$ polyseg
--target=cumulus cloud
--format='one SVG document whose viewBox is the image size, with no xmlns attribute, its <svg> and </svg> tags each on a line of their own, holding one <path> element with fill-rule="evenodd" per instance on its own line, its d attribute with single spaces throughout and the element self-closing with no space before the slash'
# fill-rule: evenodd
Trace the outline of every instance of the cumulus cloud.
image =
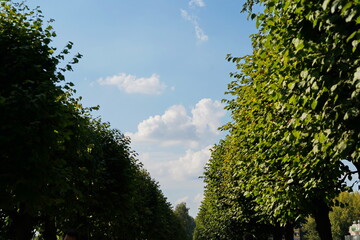
<svg viewBox="0 0 360 240">
<path fill-rule="evenodd" d="M 182 18 L 192 23 L 193 27 L 194 26 L 196 37 L 200 42 L 204 42 L 208 40 L 208 36 L 206 35 L 204 31 L 200 26 L 199 24 L 196 16 L 193 16 L 188 13 L 188 11 L 181 9 L 180 11 Z"/>
<path fill-rule="evenodd" d="M 197 102 L 193 107 L 189 108 L 182 105 L 172 105 L 161 114 L 151 116 L 138 124 L 137 130 L 131 133 L 126 133 L 131 139 L 136 148 L 139 152 L 139 159 L 154 178 L 158 180 L 161 186 L 164 191 L 171 192 L 169 200 L 176 205 L 181 202 L 188 202 L 191 213 L 195 216 L 203 195 L 198 193 L 203 189 L 203 181 L 198 177 L 203 175 L 204 168 L 211 156 L 211 149 L 214 143 L 217 142 L 221 132 L 217 129 L 222 125 L 221 120 L 225 116 L 226 112 L 222 103 L 208 98 L 204 98 Z M 179 189 L 181 189 L 183 195 L 179 195 Z"/>
<path fill-rule="evenodd" d="M 166 146 L 179 144 L 183 141 L 190 143 L 197 138 L 196 135 L 196 130 L 195 126 L 191 122 L 191 117 L 188 116 L 184 106 L 180 105 L 174 105 L 165 111 L 163 115 L 152 116 L 138 124 L 137 128 L 137 132 L 134 134 L 130 133 L 126 134 L 131 137 L 133 141 L 148 142 L 158 142 Z"/>
<path fill-rule="evenodd" d="M 203 7 L 205 6 L 205 4 L 203 0 L 190 0 L 189 2 L 189 6 L 192 7 L 194 6 Z"/>
<path fill-rule="evenodd" d="M 219 132 L 217 128 L 221 126 L 220 119 L 225 116 L 225 112 L 223 104 L 218 101 L 214 101 L 210 99 L 201 99 L 191 111 L 191 115 L 190 116 L 183 105 L 176 105 L 172 106 L 161 115 L 152 116 L 138 124 L 136 133 L 126 133 L 135 142 L 149 142 L 158 143 L 164 146 L 176 145 L 181 144 L 189 147 L 198 147 L 201 142 L 206 142 L 211 141 L 214 137 L 218 136 Z"/>
<path fill-rule="evenodd" d="M 179 182 L 190 181 L 201 181 L 199 178 L 203 173 L 205 165 L 210 158 L 211 154 L 211 149 L 214 145 L 209 145 L 205 147 L 196 151 L 194 150 L 188 149 L 184 154 L 176 156 L 170 154 L 162 153 L 154 153 L 150 152 L 139 154 L 140 161 L 144 163 L 145 167 L 159 180 L 161 179 L 168 183 L 172 181 L 175 185 Z"/>
<path fill-rule="evenodd" d="M 150 77 L 146 78 L 142 77 L 138 79 L 136 76 L 124 73 L 120 73 L 120 74 L 109 77 L 103 78 L 98 79 L 97 82 L 101 85 L 110 85 L 117 86 L 121 90 L 127 93 L 136 93 L 154 95 L 158 95 L 162 93 L 166 87 L 166 85 L 160 81 L 160 77 L 156 74 L 152 74 Z"/>
<path fill-rule="evenodd" d="M 203 180 L 198 177 L 203 175 L 204 168 L 210 157 L 211 153 L 211 145 L 197 150 L 188 150 L 182 153 L 175 153 L 171 151 L 163 152 L 145 152 L 139 154 L 139 160 L 143 163 L 145 168 L 150 171 L 151 175 L 160 183 L 162 189 L 166 192 L 170 192 L 169 199 L 175 206 L 182 202 L 186 202 L 191 211 L 192 216 L 196 216 L 197 211 L 203 198 L 202 189 L 203 191 Z"/>
<path fill-rule="evenodd" d="M 212 146 L 208 146 L 198 151 L 187 150 L 185 155 L 181 157 L 177 160 L 168 163 L 168 172 L 170 177 L 174 180 L 181 181 L 187 179 L 197 179 L 203 173 L 204 167 L 206 163 L 209 159 L 211 154 L 210 150 Z"/>
<path fill-rule="evenodd" d="M 219 128 L 221 124 L 220 120 L 225 114 L 224 105 L 219 101 L 212 101 L 211 99 L 205 98 L 206 99 L 202 99 L 194 106 L 196 107 L 192 109 L 192 122 L 196 127 L 198 133 L 202 134 L 206 132 L 207 131 L 209 131 L 213 133 L 218 133 L 218 128 Z"/>
</svg>

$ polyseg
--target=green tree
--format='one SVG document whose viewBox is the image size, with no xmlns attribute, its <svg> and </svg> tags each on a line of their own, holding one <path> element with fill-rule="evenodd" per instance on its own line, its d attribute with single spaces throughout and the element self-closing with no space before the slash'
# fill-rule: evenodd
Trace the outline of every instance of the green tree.
<svg viewBox="0 0 360 240">
<path fill-rule="evenodd" d="M 264 12 L 250 15 L 256 19 L 260 32 L 253 36 L 254 51 L 252 55 L 241 59 L 229 58 L 237 62 L 240 72 L 234 76 L 240 80 L 229 86 L 230 92 L 238 98 L 228 103 L 233 113 L 235 122 L 230 128 L 234 135 L 246 134 L 248 147 L 240 153 L 249 152 L 248 156 L 252 157 L 251 161 L 242 161 L 244 167 L 249 169 L 255 184 L 250 184 L 253 192 L 261 192 L 257 201 L 269 215 L 275 215 L 282 223 L 295 220 L 309 213 L 314 214 L 321 239 L 331 239 L 330 224 L 327 216 L 331 206 L 332 200 L 343 187 L 343 182 L 339 181 L 341 175 L 348 170 L 340 160 L 345 157 L 356 164 L 358 151 L 358 128 L 352 122 L 358 120 L 359 114 L 352 108 L 360 103 L 357 94 L 358 39 L 357 14 L 358 5 L 341 1 L 312 2 L 308 1 L 269 1 L 259 1 L 264 7 Z M 268 187 L 265 191 L 257 188 L 259 182 Z M 248 5 L 251 9 L 252 2 L 248 0 Z"/>
<path fill-rule="evenodd" d="M 235 152 L 230 150 L 235 148 L 230 144 L 232 141 L 229 135 L 225 140 L 220 141 L 220 143 L 214 147 L 211 158 L 204 174 L 205 185 L 205 198 L 201 205 L 199 213 L 196 219 L 195 239 L 242 239 L 242 235 L 249 234 L 253 235 L 260 239 L 267 239 L 270 235 L 275 239 L 281 239 L 285 232 L 285 228 L 281 227 L 275 220 L 271 221 L 272 216 L 264 216 L 261 212 L 257 210 L 259 207 L 255 200 L 253 195 L 249 191 L 244 189 L 240 181 L 238 173 L 242 169 L 239 169 L 236 162 L 231 159 Z"/>
<path fill-rule="evenodd" d="M 175 215 L 180 223 L 182 228 L 185 233 L 185 237 L 184 240 L 192 240 L 193 238 L 193 234 L 195 227 L 195 220 L 189 214 L 189 208 L 186 207 L 186 203 L 184 202 L 182 202 L 175 207 L 174 212 Z"/>
<path fill-rule="evenodd" d="M 70 42 L 59 55 L 54 55 L 55 49 L 49 46 L 51 39 L 55 35 L 50 25 L 44 27 L 41 12 L 38 8 L 31 12 L 24 4 L 14 4 L 6 0 L 0 0 L 0 109 L 2 113 L 0 117 L 0 157 L 2 166 L 0 172 L 0 207 L 6 216 L 7 229 L 4 229 L 11 239 L 29 239 L 36 224 L 39 211 L 46 211 L 62 199 L 57 190 L 63 190 L 69 187 L 64 176 L 63 167 L 65 163 L 63 158 L 58 156 L 58 152 L 63 152 L 65 144 L 71 135 L 75 124 L 72 120 L 77 111 L 76 106 L 65 102 L 67 98 L 67 90 L 71 88 L 72 83 L 62 83 L 64 77 L 62 73 L 66 70 L 71 70 L 71 64 L 66 65 L 63 69 L 58 68 L 58 64 L 71 47 Z M 81 55 L 77 55 L 71 63 L 76 63 Z"/>
<path fill-rule="evenodd" d="M 77 154 L 73 154 L 73 158 L 68 167 L 68 175 L 73 187 L 66 192 L 63 203 L 58 205 L 59 210 L 55 213 L 56 219 L 54 228 L 58 233 L 63 229 L 74 228 L 78 230 L 84 239 L 107 239 L 111 240 L 120 239 L 161 239 L 180 240 L 177 228 L 179 225 L 171 209 L 170 205 L 166 200 L 158 185 L 136 159 L 136 154 L 129 148 L 130 140 L 118 131 L 110 128 L 109 124 L 102 123 L 98 120 L 91 120 L 88 124 L 82 127 L 81 138 Z M 42 230 L 46 226 L 39 226 Z"/>
<path fill-rule="evenodd" d="M 57 226 L 61 226 L 61 229 L 74 228 L 78 229 L 87 239 L 116 239 L 116 236 L 126 235 L 130 231 L 125 216 L 129 215 L 131 207 L 132 183 L 135 173 L 135 169 L 137 165 L 132 151 L 129 146 L 130 140 L 116 130 L 110 129 L 109 124 L 102 123 L 98 120 L 91 120 L 88 125 L 82 126 L 81 138 L 77 154 L 72 154 L 72 158 L 68 166 L 68 176 L 74 187 L 67 192 L 57 216 Z"/>
<path fill-rule="evenodd" d="M 335 199 L 340 203 L 339 206 L 335 206 L 330 213 L 330 220 L 332 224 L 332 232 L 335 240 L 343 240 L 345 235 L 349 235 L 349 228 L 353 222 L 360 219 L 360 192 L 354 192 L 351 193 L 347 192 L 343 192 Z"/>
<path fill-rule="evenodd" d="M 302 229 L 305 233 L 304 235 L 305 239 L 310 240 L 320 240 L 319 235 L 316 229 L 316 224 L 314 218 L 310 217 L 308 217 L 306 223 L 303 227 Z"/>
<path fill-rule="evenodd" d="M 133 218 L 136 225 L 134 239 L 147 239 L 151 240 L 160 239 L 176 239 L 172 232 L 174 217 L 172 213 L 170 204 L 167 201 L 160 189 L 159 185 L 150 175 L 146 170 L 141 167 L 137 171 L 137 175 L 135 179 L 135 191 L 133 195 L 134 206 L 133 204 L 134 213 Z"/>
</svg>

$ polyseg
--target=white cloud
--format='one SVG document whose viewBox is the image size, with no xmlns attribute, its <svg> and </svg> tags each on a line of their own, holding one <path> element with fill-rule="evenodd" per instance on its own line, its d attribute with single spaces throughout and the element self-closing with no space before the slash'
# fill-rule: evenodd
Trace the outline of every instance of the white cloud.
<svg viewBox="0 0 360 240">
<path fill-rule="evenodd" d="M 221 126 L 220 119 L 225 116 L 225 111 L 221 102 L 208 99 L 201 99 L 191 111 L 191 116 L 189 116 L 184 106 L 180 105 L 176 105 L 172 106 L 161 115 L 152 116 L 138 124 L 136 133 L 126 133 L 135 143 L 144 142 L 157 143 L 163 146 L 179 145 L 194 147 L 198 147 L 201 143 L 209 145 L 220 132 L 216 129 Z"/>
<path fill-rule="evenodd" d="M 200 27 L 196 22 L 195 27 L 195 31 L 197 39 L 201 41 L 202 42 L 204 42 L 208 40 L 208 37 L 204 32 L 202 28 L 200 28 Z"/>
<path fill-rule="evenodd" d="M 189 15 L 189 13 L 185 10 L 182 9 L 180 10 L 181 14 L 182 18 L 183 18 L 188 21 L 193 21 L 193 17 Z"/>
<path fill-rule="evenodd" d="M 193 16 L 188 13 L 188 11 L 181 9 L 180 11 L 182 18 L 192 23 L 194 27 L 195 31 L 196 37 L 200 42 L 204 42 L 208 40 L 208 36 L 206 35 L 204 31 L 200 26 L 199 24 L 196 16 Z"/>
<path fill-rule="evenodd" d="M 143 142 L 158 142 L 166 146 L 179 144 L 184 141 L 191 144 L 196 138 L 196 130 L 195 126 L 191 122 L 191 118 L 187 114 L 185 108 L 181 105 L 175 105 L 166 110 L 163 115 L 152 116 L 138 124 L 137 128 L 137 132 L 135 134 L 129 133 L 128 134 L 134 142 L 138 141 Z"/>
<path fill-rule="evenodd" d="M 215 134 L 218 133 L 218 128 L 219 128 L 221 124 L 220 120 L 225 114 L 224 105 L 219 101 L 213 101 L 210 99 L 206 98 L 200 100 L 192 111 L 193 118 L 192 119 L 193 124 L 194 124 L 199 132 L 199 133 L 203 133 L 207 131 L 209 131 Z"/>
<path fill-rule="evenodd" d="M 163 152 L 152 152 L 140 153 L 139 156 L 140 161 L 145 164 L 143 165 L 160 184 L 161 188 L 167 195 L 174 206 L 185 201 L 190 209 L 191 214 L 195 217 L 203 197 L 202 193 L 204 185 L 203 180 L 198 177 L 203 175 L 204 167 L 210 157 L 210 145 L 197 151 L 189 150 L 181 154 L 175 154 L 171 151 Z"/>
<path fill-rule="evenodd" d="M 197 179 L 203 173 L 205 164 L 209 159 L 211 154 L 210 150 L 212 146 L 208 146 L 199 151 L 195 152 L 191 150 L 187 150 L 185 155 L 179 158 L 178 160 L 167 163 L 168 171 L 169 175 L 173 180 L 180 181 L 188 179 Z"/>
<path fill-rule="evenodd" d="M 199 177 L 203 175 L 205 165 L 210 158 L 211 154 L 211 149 L 213 145 L 210 145 L 196 151 L 189 149 L 181 155 L 177 155 L 164 152 L 152 152 L 140 153 L 139 158 L 144 165 L 154 176 L 158 180 L 162 180 L 168 184 L 171 182 L 176 185 L 180 182 L 184 183 L 187 181 L 195 182 L 200 181 Z"/>
<path fill-rule="evenodd" d="M 192 7 L 195 5 L 200 7 L 204 7 L 205 5 L 205 4 L 203 0 L 190 0 L 189 2 L 189 6 Z"/>
<path fill-rule="evenodd" d="M 136 76 L 124 73 L 120 73 L 120 74 L 109 77 L 103 78 L 98 79 L 97 82 L 101 85 L 112 85 L 116 86 L 121 90 L 127 93 L 139 93 L 144 94 L 157 95 L 161 94 L 166 87 L 166 85 L 160 82 L 160 78 L 158 74 L 153 74 L 148 78 L 137 78 Z"/>
<path fill-rule="evenodd" d="M 195 217 L 201 202 L 203 199 L 203 180 L 198 177 L 203 175 L 204 167 L 210 157 L 210 146 L 208 146 L 198 151 L 187 150 L 182 156 L 167 152 L 149 152 L 140 154 L 139 159 L 143 162 L 146 169 L 150 171 L 151 175 L 159 182 L 161 187 L 168 195 L 174 206 L 185 201 L 190 209 L 191 214 Z"/>
<path fill-rule="evenodd" d="M 173 178 L 169 177 L 169 173 L 170 163 L 175 161 L 179 159 L 181 155 L 173 153 L 169 151 L 161 152 L 151 151 L 150 149 L 150 152 L 143 152 L 138 155 L 139 159 L 144 165 L 145 169 L 147 169 L 156 180 L 165 180 L 164 182 L 168 183 L 168 182 Z"/>
<path fill-rule="evenodd" d="M 144 166 L 159 183 L 163 191 L 169 196 L 169 200 L 175 205 L 181 202 L 188 202 L 191 214 L 195 216 L 202 198 L 202 194 L 204 183 L 199 177 L 203 175 L 205 165 L 211 156 L 211 150 L 212 144 L 216 143 L 221 135 L 218 127 L 222 125 L 221 121 L 225 114 L 224 105 L 219 101 L 204 98 L 197 102 L 193 107 L 189 109 L 182 105 L 173 105 L 163 112 L 157 115 L 151 116 L 139 123 L 135 132 L 131 133 L 126 133 L 131 139 L 134 147 L 139 153 L 139 159 L 144 165 Z"/>
</svg>

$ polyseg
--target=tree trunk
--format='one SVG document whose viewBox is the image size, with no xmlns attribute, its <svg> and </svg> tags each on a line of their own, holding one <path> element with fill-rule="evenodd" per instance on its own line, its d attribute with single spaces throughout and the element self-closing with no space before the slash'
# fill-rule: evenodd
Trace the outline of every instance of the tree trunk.
<svg viewBox="0 0 360 240">
<path fill-rule="evenodd" d="M 316 224 L 316 230 L 318 231 L 320 239 L 323 240 L 332 240 L 331 225 L 329 217 L 329 213 L 330 209 L 325 202 L 321 199 L 317 199 L 314 201 L 314 205 L 315 209 L 314 212 L 314 216 Z"/>
<path fill-rule="evenodd" d="M 284 233 L 285 237 L 285 240 L 293 240 L 294 238 L 294 226 L 291 224 L 287 224 L 285 227 L 285 233 L 284 231 L 285 235 Z"/>
<path fill-rule="evenodd" d="M 42 234 L 44 239 L 45 240 L 57 240 L 56 231 L 55 220 L 54 218 L 49 216 L 45 216 L 44 221 L 44 230 Z"/>
<path fill-rule="evenodd" d="M 36 223 L 36 219 L 32 216 L 19 210 L 17 213 L 17 211 L 13 211 L 10 215 L 11 219 L 11 221 L 9 229 L 9 236 L 14 240 L 31 240 L 34 234 L 34 227 Z"/>
</svg>

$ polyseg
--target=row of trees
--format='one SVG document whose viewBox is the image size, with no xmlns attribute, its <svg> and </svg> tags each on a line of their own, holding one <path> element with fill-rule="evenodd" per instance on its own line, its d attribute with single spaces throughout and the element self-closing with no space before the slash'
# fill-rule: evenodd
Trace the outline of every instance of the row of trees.
<svg viewBox="0 0 360 240">
<path fill-rule="evenodd" d="M 281 239 L 282 235 L 287 239 L 292 239 L 292 229 L 301 224 L 307 216 L 313 215 L 320 240 L 332 240 L 329 212 L 334 204 L 333 199 L 342 191 L 348 190 L 345 180 L 354 174 L 341 160 L 348 159 L 360 171 L 360 50 L 358 46 L 360 39 L 360 5 L 359 1 L 335 0 L 314 1 L 306 0 L 247 0 L 243 10 L 248 12 L 251 19 L 255 19 L 259 31 L 252 36 L 253 54 L 240 58 L 228 56 L 228 60 L 236 63 L 238 71 L 230 75 L 236 79 L 228 85 L 228 93 L 233 97 L 225 101 L 233 120 L 222 128 L 229 131 L 228 135 L 215 146 L 209 163 L 206 168 L 204 176 L 206 184 L 205 197 L 196 221 L 195 239 L 238 239 L 245 234 L 256 235 L 258 239 L 265 239 L 269 235 L 273 235 L 274 239 Z M 261 12 L 256 13 L 252 11 L 254 4 L 260 4 Z"/>
<path fill-rule="evenodd" d="M 60 233 L 69 228 L 77 229 L 84 239 L 178 239 L 185 240 L 186 232 L 179 218 L 173 211 L 157 184 L 136 159 L 136 154 L 129 148 L 130 140 L 117 130 L 111 129 L 109 125 L 91 117 L 92 108 L 83 108 L 79 98 L 74 97 L 73 83 L 64 82 L 64 71 L 72 71 L 72 65 L 78 62 L 81 55 L 77 55 L 65 66 L 59 67 L 72 47 L 70 42 L 59 54 L 55 54 L 56 49 L 49 45 L 56 35 L 49 22 L 44 24 L 40 9 L 31 10 L 23 4 L 15 4 L 8 0 L 0 0 L 0 113 L 0 203 L 0 239 L 28 240 L 33 238 L 35 233 L 39 238 L 47 240 L 56 240 Z"/>
</svg>

